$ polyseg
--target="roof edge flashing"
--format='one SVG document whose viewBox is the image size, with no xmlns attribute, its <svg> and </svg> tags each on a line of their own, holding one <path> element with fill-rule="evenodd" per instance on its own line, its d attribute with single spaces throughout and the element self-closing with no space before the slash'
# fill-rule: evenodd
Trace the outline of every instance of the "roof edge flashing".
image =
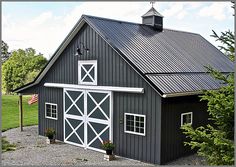
<svg viewBox="0 0 236 167">
<path fill-rule="evenodd" d="M 190 92 L 176 93 L 171 93 L 163 94 L 162 97 L 165 98 L 177 97 L 184 96 L 198 95 L 203 94 L 203 90 L 199 90 L 201 91 Z"/>
</svg>

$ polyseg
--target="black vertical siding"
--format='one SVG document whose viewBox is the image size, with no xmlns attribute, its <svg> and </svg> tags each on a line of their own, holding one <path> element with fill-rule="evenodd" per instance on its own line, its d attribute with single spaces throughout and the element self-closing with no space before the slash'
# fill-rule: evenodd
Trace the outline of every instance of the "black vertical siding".
<svg viewBox="0 0 236 167">
<path fill-rule="evenodd" d="M 55 83 L 78 84 L 78 60 L 98 60 L 98 85 L 120 86 L 133 87 L 144 87 L 144 94 L 138 94 L 114 92 L 113 101 L 113 138 L 116 146 L 115 150 L 115 154 L 126 157 L 139 160 L 158 164 L 160 163 L 161 123 L 161 98 L 145 81 L 140 75 L 117 54 L 93 29 L 87 25 L 84 25 L 83 27 L 61 54 L 61 55 L 41 81 L 39 85 L 39 134 L 43 135 L 46 128 L 51 127 L 55 128 L 57 132 L 56 138 L 63 141 L 64 136 L 63 127 L 63 90 L 58 88 L 47 88 L 42 85 L 47 82 L 51 83 Z M 146 136 L 142 136 L 124 133 L 124 112 L 142 114 L 146 115 Z M 45 119 L 45 113 L 44 108 L 45 102 L 58 103 L 58 121 Z M 82 56 L 75 56 L 76 47 L 78 46 L 79 42 L 83 42 L 88 49 L 89 47 L 89 53 L 84 52 Z"/>
<path fill-rule="evenodd" d="M 188 155 L 194 152 L 188 146 L 184 146 L 183 142 L 187 140 L 185 136 L 180 128 L 181 124 L 181 113 L 189 112 L 193 112 L 193 122 L 192 126 L 195 127 L 193 128 L 206 125 L 208 123 L 208 119 L 207 106 L 206 102 L 201 102 L 199 101 L 199 97 L 195 96 L 190 96 L 186 97 L 177 97 L 173 98 L 163 99 L 162 106 L 162 120 L 161 127 L 162 125 L 161 140 L 161 164 L 174 160 L 182 156 Z"/>
</svg>

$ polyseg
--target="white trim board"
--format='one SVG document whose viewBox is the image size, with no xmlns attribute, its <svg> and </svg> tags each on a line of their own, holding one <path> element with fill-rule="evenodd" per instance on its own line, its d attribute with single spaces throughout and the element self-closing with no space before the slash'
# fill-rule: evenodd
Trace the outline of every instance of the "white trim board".
<svg viewBox="0 0 236 167">
<path fill-rule="evenodd" d="M 100 86 L 84 85 L 67 84 L 55 83 L 45 83 L 44 86 L 47 87 L 64 88 L 80 89 L 93 90 L 100 90 L 119 92 L 137 93 L 144 93 L 144 88 L 127 87 L 121 87 L 105 86 Z"/>
<path fill-rule="evenodd" d="M 186 123 L 192 125 L 193 119 L 193 112 L 187 112 L 185 113 L 181 113 L 181 126 L 183 126 L 184 125 L 183 120 L 183 116 L 185 115 L 189 115 L 189 113 L 191 117 L 189 118 L 191 118 L 190 123 Z"/>
<path fill-rule="evenodd" d="M 82 85 L 82 84 L 85 85 L 97 85 L 97 60 L 79 60 L 78 63 L 78 83 Z M 88 82 L 84 81 L 84 80 L 87 75 L 92 81 L 93 82 Z M 92 65 L 92 67 L 88 70 L 87 71 L 84 67 L 84 65 Z M 86 74 L 85 74 L 82 79 L 81 73 L 82 69 L 81 71 L 82 67 L 83 69 L 84 70 Z M 93 70 L 94 68 L 94 78 L 90 75 L 90 71 Z"/>
</svg>

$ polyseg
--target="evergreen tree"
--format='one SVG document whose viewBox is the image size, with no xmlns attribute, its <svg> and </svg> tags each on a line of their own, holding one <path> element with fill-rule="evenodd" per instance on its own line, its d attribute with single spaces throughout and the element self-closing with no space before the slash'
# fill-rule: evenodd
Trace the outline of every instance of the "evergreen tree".
<svg viewBox="0 0 236 167">
<path fill-rule="evenodd" d="M 209 115 L 209 119 L 213 121 L 212 125 L 208 125 L 205 127 L 202 126 L 194 129 L 189 125 L 185 125 L 181 128 L 185 131 L 182 133 L 186 134 L 187 138 L 190 138 L 190 141 L 186 142 L 185 141 L 185 145 L 191 146 L 192 149 L 197 148 L 198 155 L 205 157 L 209 165 L 234 165 L 234 74 L 232 73 L 225 75 L 209 66 L 210 67 L 206 67 L 211 76 L 220 81 L 223 85 L 220 89 L 216 90 L 211 90 L 205 91 L 204 95 L 201 96 L 201 100 L 207 102 Z M 234 61 L 234 34 L 230 31 L 222 32 L 220 36 L 213 31 L 213 35 L 212 36 L 216 38 L 216 40 L 221 42 L 222 44 L 220 48 L 229 58 L 230 60 Z"/>
</svg>

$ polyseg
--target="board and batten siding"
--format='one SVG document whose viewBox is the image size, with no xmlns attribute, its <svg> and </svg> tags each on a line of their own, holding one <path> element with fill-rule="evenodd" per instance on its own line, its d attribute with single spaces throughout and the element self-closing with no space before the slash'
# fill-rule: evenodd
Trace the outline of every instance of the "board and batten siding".
<svg viewBox="0 0 236 167">
<path fill-rule="evenodd" d="M 162 125 L 161 140 L 161 164 L 165 164 L 165 163 L 176 159 L 183 156 L 188 155 L 195 152 L 195 150 L 191 150 L 189 146 L 184 146 L 184 141 L 187 141 L 186 136 L 181 132 L 184 132 L 180 129 L 181 125 L 181 113 L 193 112 L 193 120 L 192 124 L 193 128 L 206 125 L 206 124 L 210 122 L 208 120 L 207 105 L 205 101 L 199 102 L 200 98 L 199 97 L 195 95 L 196 96 L 179 97 L 175 97 L 171 98 L 163 99 L 162 104 L 162 120 L 161 127 Z"/>
<path fill-rule="evenodd" d="M 113 140 L 116 147 L 114 151 L 116 155 L 118 155 L 146 162 L 160 164 L 161 124 L 161 98 L 153 88 L 117 53 L 88 25 L 86 23 L 72 40 L 38 85 L 39 99 L 39 134 L 44 136 L 45 128 L 52 127 L 56 129 L 56 138 L 63 141 L 64 136 L 63 127 L 63 90 L 59 88 L 49 88 L 43 87 L 44 83 L 55 83 L 78 84 L 78 60 L 97 60 L 98 66 L 98 85 L 107 86 L 144 87 L 144 93 L 142 94 L 114 92 L 113 101 Z M 146 135 L 142 136 L 133 134 L 124 133 L 124 112 L 142 114 L 146 115 Z M 58 107 L 58 120 L 45 119 L 45 102 L 57 103 Z M 76 49 L 80 42 L 83 42 L 88 49 L 89 47 L 89 53 L 83 52 L 83 55 L 75 57 Z"/>
</svg>

